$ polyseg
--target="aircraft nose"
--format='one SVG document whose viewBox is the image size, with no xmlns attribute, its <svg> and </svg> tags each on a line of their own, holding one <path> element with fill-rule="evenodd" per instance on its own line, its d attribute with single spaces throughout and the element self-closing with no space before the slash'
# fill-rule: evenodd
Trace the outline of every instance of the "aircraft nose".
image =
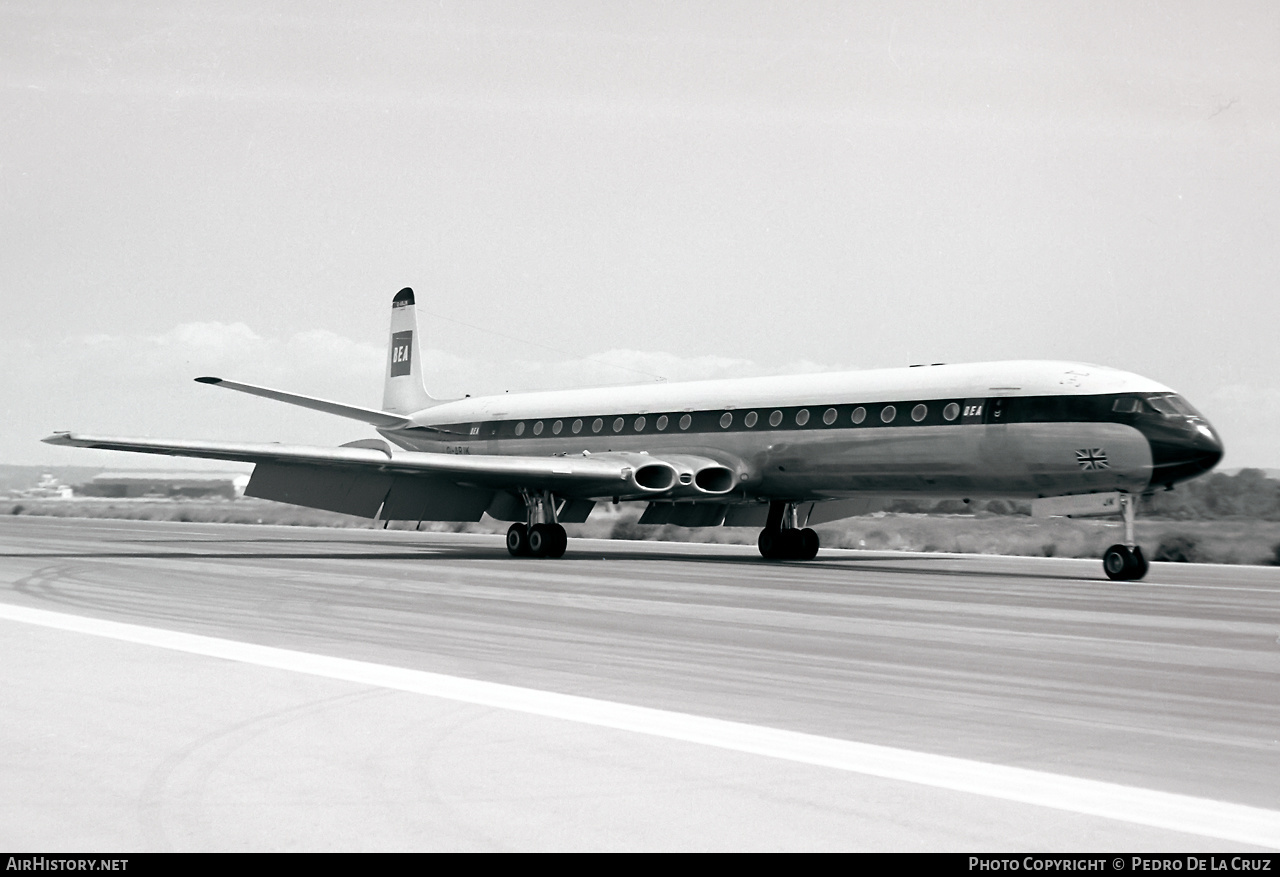
<svg viewBox="0 0 1280 877">
<path fill-rule="evenodd" d="M 1224 454 L 1224 447 L 1218 434 L 1206 420 L 1195 425 L 1195 432 L 1189 441 L 1189 450 L 1196 458 L 1203 472 L 1214 468 L 1220 461 Z"/>
<path fill-rule="evenodd" d="M 1152 486 L 1169 486 L 1198 476 L 1214 468 L 1223 457 L 1224 449 L 1218 433 L 1200 416 L 1181 418 L 1163 417 L 1144 423 L 1144 431 L 1150 443 L 1153 461 Z"/>
<path fill-rule="evenodd" d="M 1216 431 L 1203 419 L 1198 418 L 1194 420 L 1189 419 L 1163 436 L 1163 442 L 1153 443 L 1156 464 L 1153 482 L 1170 484 L 1194 478 L 1214 468 L 1222 459 L 1224 452 L 1223 444 Z"/>
</svg>

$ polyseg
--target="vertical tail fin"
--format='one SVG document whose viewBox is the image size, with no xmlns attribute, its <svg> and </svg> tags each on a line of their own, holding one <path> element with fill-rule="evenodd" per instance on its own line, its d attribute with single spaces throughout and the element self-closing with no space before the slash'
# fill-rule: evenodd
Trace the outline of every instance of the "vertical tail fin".
<svg viewBox="0 0 1280 877">
<path fill-rule="evenodd" d="M 439 403 L 427 393 L 422 372 L 422 361 L 417 336 L 416 306 L 412 289 L 405 287 L 393 298 L 387 366 L 382 407 L 386 411 L 402 414 L 409 414 Z"/>
</svg>

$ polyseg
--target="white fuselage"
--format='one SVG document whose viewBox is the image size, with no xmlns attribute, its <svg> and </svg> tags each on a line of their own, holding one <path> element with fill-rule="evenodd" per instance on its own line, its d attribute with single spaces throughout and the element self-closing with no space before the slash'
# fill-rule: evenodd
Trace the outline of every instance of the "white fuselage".
<svg viewBox="0 0 1280 877">
<path fill-rule="evenodd" d="M 486 396 L 443 403 L 413 414 L 415 428 L 380 431 L 405 449 L 466 454 L 547 455 L 619 451 L 698 455 L 730 467 L 737 475 L 736 498 L 829 499 L 858 494 L 1033 497 L 1118 490 L 1134 492 L 1146 489 L 1152 480 L 1152 448 L 1140 429 L 1113 419 L 1058 415 L 1057 419 L 1001 422 L 1003 405 L 1056 409 L 1057 400 L 1173 391 L 1138 375 L 1099 366 L 1065 362 L 1023 361 L 953 365 Z"/>
</svg>

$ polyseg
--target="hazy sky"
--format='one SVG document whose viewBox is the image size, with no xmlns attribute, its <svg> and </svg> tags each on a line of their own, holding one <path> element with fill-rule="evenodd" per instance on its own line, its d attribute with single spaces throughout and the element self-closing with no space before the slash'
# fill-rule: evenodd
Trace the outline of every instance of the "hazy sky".
<svg viewBox="0 0 1280 877">
<path fill-rule="evenodd" d="M 360 425 L 192 383 L 205 373 L 377 406 L 391 296 L 405 284 L 416 289 L 437 390 L 445 395 L 644 380 L 646 371 L 674 379 L 1013 358 L 1066 358 L 1130 369 L 1183 391 L 1224 433 L 1227 466 L 1280 466 L 1280 306 L 1280 3 L 952 3 L 460 3 L 68 2 L 0 4 L 0 462 L 169 465 L 154 458 L 52 448 L 37 441 L 51 430 L 332 444 L 372 434 Z"/>
</svg>

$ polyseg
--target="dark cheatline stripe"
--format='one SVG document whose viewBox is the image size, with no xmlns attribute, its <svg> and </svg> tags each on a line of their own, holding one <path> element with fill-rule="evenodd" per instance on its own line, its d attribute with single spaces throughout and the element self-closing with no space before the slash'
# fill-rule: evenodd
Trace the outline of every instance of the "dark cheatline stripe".
<svg viewBox="0 0 1280 877">
<path fill-rule="evenodd" d="M 1054 396 L 918 399 L 883 402 L 822 403 L 803 406 L 736 408 L 728 419 L 724 408 L 687 412 L 606 413 L 576 417 L 588 425 L 603 419 L 603 434 L 710 434 L 738 432 L 905 428 L 923 428 L 978 423 L 1116 422 L 1141 428 L 1151 414 L 1113 411 L 1116 399 L 1150 395 L 1133 393 L 1081 396 Z M 448 439 L 530 439 L 550 433 L 551 425 L 565 416 L 553 414 L 542 418 L 434 425 L 453 434 Z M 943 414 L 952 403 L 963 413 L 967 403 L 984 403 L 980 419 L 959 415 L 948 421 Z M 893 417 L 886 421 L 881 414 L 888 408 L 894 408 Z M 866 413 L 860 421 L 853 418 L 859 408 Z M 926 408 L 923 416 L 917 421 L 918 405 Z M 781 420 L 774 426 L 775 412 L 781 413 Z M 835 418 L 828 417 L 828 410 L 835 410 Z M 687 417 L 689 426 L 681 428 Z"/>
</svg>

